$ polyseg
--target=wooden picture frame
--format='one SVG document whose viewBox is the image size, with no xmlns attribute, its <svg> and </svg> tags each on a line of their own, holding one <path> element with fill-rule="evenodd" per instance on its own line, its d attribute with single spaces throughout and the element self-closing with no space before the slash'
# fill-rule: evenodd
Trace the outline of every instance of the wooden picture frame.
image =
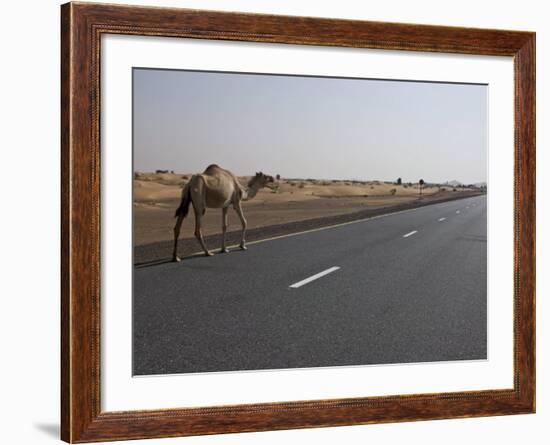
<svg viewBox="0 0 550 445">
<path fill-rule="evenodd" d="M 529 413 L 535 412 L 535 34 L 528 32 L 476 29 L 329 19 L 81 3 L 68 3 L 61 6 L 61 170 L 62 234 L 61 257 L 61 438 L 69 443 L 299 428 Z M 514 389 L 322 400 L 199 408 L 119 412 L 102 412 L 100 402 L 100 198 L 100 38 L 104 33 L 258 42 L 507 56 L 514 57 L 515 81 L 514 316 Z"/>
</svg>

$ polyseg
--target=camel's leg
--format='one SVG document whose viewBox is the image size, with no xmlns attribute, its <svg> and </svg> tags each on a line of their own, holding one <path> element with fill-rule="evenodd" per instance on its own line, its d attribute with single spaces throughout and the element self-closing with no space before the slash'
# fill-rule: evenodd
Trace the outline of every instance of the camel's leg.
<svg viewBox="0 0 550 445">
<path fill-rule="evenodd" d="M 181 261 L 177 254 L 177 250 L 179 234 L 180 234 L 181 227 L 184 217 L 183 215 L 179 215 L 177 219 L 176 223 L 173 230 L 174 232 L 174 244 L 172 260 L 176 262 L 177 262 Z"/>
<path fill-rule="evenodd" d="M 227 227 L 227 217 L 228 209 L 229 208 L 226 207 L 222 208 L 222 237 L 221 252 L 224 253 L 230 252 L 229 251 L 226 247 L 225 239 L 226 235 Z"/>
<path fill-rule="evenodd" d="M 204 209 L 198 209 L 194 205 L 195 219 L 195 235 L 198 240 L 200 243 L 204 251 L 206 256 L 211 256 L 214 255 L 210 252 L 209 252 L 207 248 L 202 235 L 201 224 L 202 215 L 204 214 Z"/>
<path fill-rule="evenodd" d="M 234 206 L 234 208 L 237 214 L 238 215 L 242 225 L 242 230 L 240 247 L 243 251 L 247 249 L 245 242 L 245 235 L 247 224 L 247 222 L 244 216 L 240 202 L 237 202 Z"/>
</svg>

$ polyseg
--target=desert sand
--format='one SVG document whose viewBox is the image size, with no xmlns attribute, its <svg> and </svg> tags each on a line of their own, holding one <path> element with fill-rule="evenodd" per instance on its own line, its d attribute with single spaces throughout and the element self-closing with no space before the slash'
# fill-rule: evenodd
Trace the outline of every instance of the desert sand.
<svg viewBox="0 0 550 445">
<path fill-rule="evenodd" d="M 375 180 L 370 181 L 304 179 L 280 178 L 274 190 L 262 189 L 254 199 L 242 203 L 249 229 L 297 221 L 356 212 L 364 209 L 388 207 L 421 199 L 428 199 L 453 194 L 453 188 L 448 186 L 424 186 L 420 198 L 418 184 L 404 183 L 400 185 Z M 174 213 L 179 204 L 182 188 L 192 174 L 156 173 L 141 173 L 137 172 L 133 180 L 134 198 L 134 245 L 138 246 L 155 242 L 171 240 L 173 236 Z M 221 233 L 221 209 L 208 209 L 203 220 L 203 232 L 205 236 Z M 194 229 L 194 217 L 191 211 L 182 228 L 181 238 L 192 238 Z M 229 230 L 240 230 L 240 223 L 235 213 L 229 211 Z M 240 177 L 241 184 L 246 184 L 250 177 Z M 459 189 L 464 192 L 470 189 Z"/>
</svg>

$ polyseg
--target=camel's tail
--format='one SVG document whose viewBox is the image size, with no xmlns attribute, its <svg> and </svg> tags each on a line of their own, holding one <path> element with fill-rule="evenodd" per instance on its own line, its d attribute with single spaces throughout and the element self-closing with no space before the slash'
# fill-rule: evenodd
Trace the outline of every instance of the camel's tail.
<svg viewBox="0 0 550 445">
<path fill-rule="evenodd" d="M 185 186 L 182 193 L 182 197 L 181 202 L 175 213 L 174 217 L 178 217 L 181 216 L 185 218 L 188 214 L 189 206 L 191 202 L 191 195 L 190 190 L 189 183 L 185 185 Z"/>
</svg>

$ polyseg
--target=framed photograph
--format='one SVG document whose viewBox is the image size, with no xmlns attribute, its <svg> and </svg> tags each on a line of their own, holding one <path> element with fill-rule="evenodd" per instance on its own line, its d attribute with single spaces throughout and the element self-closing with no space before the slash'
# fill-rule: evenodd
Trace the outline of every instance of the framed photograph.
<svg viewBox="0 0 550 445">
<path fill-rule="evenodd" d="M 69 443 L 529 413 L 535 412 L 535 34 L 525 32 L 68 2 L 61 7 L 62 302 L 61 436 Z"/>
</svg>

